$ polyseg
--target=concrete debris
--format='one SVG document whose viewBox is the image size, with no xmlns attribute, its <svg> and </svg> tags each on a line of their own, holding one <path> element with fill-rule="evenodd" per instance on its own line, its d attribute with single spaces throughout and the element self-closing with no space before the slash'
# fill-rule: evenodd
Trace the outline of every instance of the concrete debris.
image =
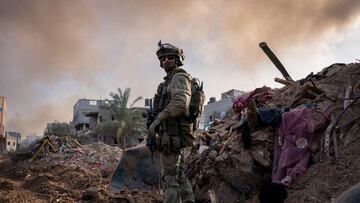
<svg viewBox="0 0 360 203">
<path fill-rule="evenodd" d="M 287 85 L 279 89 L 262 88 L 247 94 L 235 100 L 233 107 L 238 114 L 232 118 L 214 122 L 212 127 L 197 136 L 197 146 L 202 152 L 193 150 L 187 160 L 189 167 L 187 174 L 193 186 L 197 202 L 229 202 L 258 201 L 258 194 L 262 193 L 261 198 L 274 199 L 266 191 L 282 191 L 279 195 L 285 198 L 284 187 L 289 191 L 287 202 L 325 202 L 338 195 L 344 190 L 352 185 L 356 180 L 348 180 L 339 184 L 335 177 L 341 178 L 344 173 L 336 169 L 351 165 L 352 172 L 346 168 L 347 176 L 351 177 L 356 172 L 360 172 L 360 166 L 347 153 L 351 150 L 360 151 L 351 145 L 360 141 L 359 131 L 360 119 L 353 116 L 360 114 L 359 102 L 352 103 L 351 111 L 343 112 L 344 105 L 349 108 L 351 102 L 344 102 L 344 98 L 353 102 L 360 92 L 355 93 L 360 75 L 360 66 L 357 62 L 353 64 L 335 64 L 316 74 L 312 73 L 304 79 L 294 82 L 290 80 L 276 80 Z M 274 155 L 274 149 L 278 147 L 285 148 L 284 142 L 288 142 L 287 138 L 278 142 L 277 133 L 282 122 L 281 113 L 304 108 L 309 110 L 307 125 L 293 130 L 299 133 L 299 137 L 294 137 L 294 150 L 306 150 L 303 158 L 299 157 L 295 158 L 305 167 L 293 175 L 285 173 L 280 181 L 271 183 L 271 178 L 274 174 L 274 168 L 278 162 L 285 163 L 294 159 L 292 154 Z M 266 97 L 251 97 L 257 93 L 266 91 Z M 306 133 L 309 129 L 312 135 L 308 138 L 301 136 L 302 132 Z M 337 122 L 329 125 L 331 112 Z M 319 161 L 324 149 L 326 156 L 323 162 Z M 315 190 L 319 193 L 313 194 L 313 185 L 318 185 Z M 326 179 L 320 177 L 334 175 L 334 177 Z M 270 185 L 273 189 L 262 189 Z M 287 171 L 295 170 L 292 165 Z M 323 191 L 333 191 L 330 195 Z M 344 138 L 340 139 L 340 130 Z M 326 137 L 325 146 L 322 141 Z M 269 180 L 271 184 L 263 184 Z M 332 165 L 335 159 L 337 165 Z M 331 171 L 326 174 L 322 171 Z M 273 196 L 277 192 L 271 192 Z M 317 170 L 312 169 L 317 166 Z M 284 186 L 279 188 L 279 184 Z M 226 192 L 222 189 L 226 188 Z"/>
<path fill-rule="evenodd" d="M 145 202 L 161 202 L 162 200 L 159 191 L 140 191 L 124 190 L 116 193 L 111 192 L 109 183 L 120 157 L 123 152 L 119 147 L 114 147 L 98 142 L 83 146 L 78 143 L 72 138 L 61 138 L 52 136 L 51 139 L 58 153 L 46 153 L 33 161 L 29 162 L 32 156 L 23 156 L 27 153 L 20 153 L 14 154 L 12 158 L 0 161 L 0 202 L 27 202 L 31 201 L 36 202 Z M 16 156 L 21 156 L 21 158 L 16 158 Z"/>
</svg>

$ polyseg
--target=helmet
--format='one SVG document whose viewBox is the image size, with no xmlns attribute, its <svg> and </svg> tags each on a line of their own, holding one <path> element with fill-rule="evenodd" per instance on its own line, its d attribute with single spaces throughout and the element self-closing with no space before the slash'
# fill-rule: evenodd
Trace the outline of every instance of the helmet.
<svg viewBox="0 0 360 203">
<path fill-rule="evenodd" d="M 158 44 L 158 49 L 156 52 L 156 54 L 159 60 L 160 60 L 161 57 L 169 55 L 173 55 L 177 57 L 175 57 L 176 63 L 178 66 L 182 66 L 183 65 L 184 57 L 183 50 L 172 45 L 168 43 L 166 43 L 162 44 L 161 39 Z M 161 66 L 161 63 L 160 64 Z"/>
</svg>

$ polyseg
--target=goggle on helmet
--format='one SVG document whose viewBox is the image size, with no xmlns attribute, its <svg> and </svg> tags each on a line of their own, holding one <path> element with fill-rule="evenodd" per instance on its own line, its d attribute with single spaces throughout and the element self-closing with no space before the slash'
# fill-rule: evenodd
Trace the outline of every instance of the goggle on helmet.
<svg viewBox="0 0 360 203">
<path fill-rule="evenodd" d="M 183 63 L 184 57 L 183 50 L 172 45 L 168 43 L 164 43 L 164 45 L 160 40 L 158 44 L 158 49 L 156 52 L 156 54 L 159 60 L 164 56 L 172 55 L 176 56 L 176 61 L 177 65 L 181 66 Z"/>
</svg>

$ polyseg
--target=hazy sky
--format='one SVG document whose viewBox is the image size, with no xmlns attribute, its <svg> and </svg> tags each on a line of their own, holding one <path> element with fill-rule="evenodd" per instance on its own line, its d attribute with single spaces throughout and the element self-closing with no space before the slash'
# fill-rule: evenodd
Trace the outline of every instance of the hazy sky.
<svg viewBox="0 0 360 203">
<path fill-rule="evenodd" d="M 311 72 L 318 72 L 323 68 L 337 62 L 351 63 L 360 58 L 360 0 L 304 0 L 300 1 L 278 0 L 271 1 L 263 0 L 191 0 L 175 1 L 145 0 L 141 1 L 99 0 L 0 0 L 0 95 L 6 97 L 8 108 L 8 121 L 7 130 L 19 131 L 26 135 L 33 133 L 42 134 L 47 122 L 72 120 L 73 105 L 80 98 L 100 99 L 108 98 L 108 94 L 118 88 L 132 87 L 132 96 L 152 97 L 157 85 L 164 75 L 155 54 L 158 40 L 171 43 L 185 50 L 185 70 L 204 81 L 206 97 L 215 96 L 219 99 L 220 93 L 231 89 L 250 90 L 264 85 L 278 87 L 273 81 L 274 77 L 282 76 L 258 46 L 259 42 L 266 41 L 285 66 L 293 79 L 301 79 Z"/>
</svg>

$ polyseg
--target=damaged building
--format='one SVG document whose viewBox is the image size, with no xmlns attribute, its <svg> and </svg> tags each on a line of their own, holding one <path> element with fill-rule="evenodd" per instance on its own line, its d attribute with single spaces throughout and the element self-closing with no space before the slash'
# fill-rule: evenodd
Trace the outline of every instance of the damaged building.
<svg viewBox="0 0 360 203">
<path fill-rule="evenodd" d="M 207 105 L 204 106 L 204 111 L 202 114 L 200 121 L 201 128 L 203 128 L 210 122 L 217 118 L 222 119 L 228 116 L 232 110 L 232 105 L 235 98 L 241 95 L 245 94 L 245 92 L 239 90 L 233 89 L 230 90 L 225 92 L 221 94 L 221 99 L 217 102 L 215 97 L 210 97 L 209 101 L 208 101 Z"/>
<path fill-rule="evenodd" d="M 7 131 L 5 132 L 6 142 L 6 152 L 13 152 L 17 150 L 19 146 L 19 142 L 21 138 L 21 134 L 19 132 Z"/>
<path fill-rule="evenodd" d="M 79 99 L 74 106 L 73 113 L 73 118 L 72 125 L 74 126 L 76 133 L 76 137 L 80 138 L 83 143 L 89 143 L 99 141 L 105 143 L 109 145 L 117 145 L 118 143 L 115 129 L 111 129 L 100 132 L 96 132 L 98 126 L 108 121 L 115 120 L 115 118 L 111 111 L 107 106 L 111 101 L 105 100 Z M 140 134 L 136 135 L 127 141 L 131 146 L 137 145 L 142 139 L 143 141 L 143 136 Z M 145 111 L 146 108 L 142 107 L 134 107 L 131 109 L 138 111 Z"/>
<path fill-rule="evenodd" d="M 82 99 L 79 99 L 74 106 L 73 111 L 73 118 L 72 125 L 75 127 L 77 134 L 88 131 L 95 130 L 97 124 L 100 123 L 104 122 L 111 119 L 111 115 L 110 111 L 103 108 L 107 103 L 107 101 L 105 100 Z"/>
</svg>

